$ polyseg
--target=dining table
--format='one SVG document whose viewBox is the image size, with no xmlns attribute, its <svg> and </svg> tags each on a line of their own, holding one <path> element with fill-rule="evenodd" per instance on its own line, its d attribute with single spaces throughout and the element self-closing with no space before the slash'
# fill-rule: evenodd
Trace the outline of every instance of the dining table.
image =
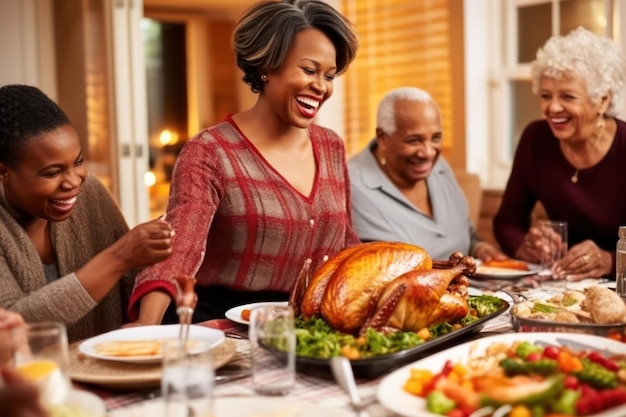
<svg viewBox="0 0 626 417">
<path fill-rule="evenodd" d="M 298 372 L 296 376 L 296 385 L 285 398 L 327 408 L 331 416 L 397 417 L 398 415 L 382 406 L 378 399 L 378 388 L 385 375 L 370 379 L 357 378 L 356 383 L 362 400 L 368 404 L 360 414 L 352 407 L 349 396 L 331 377 L 315 376 Z M 247 337 L 247 326 L 224 318 L 211 320 L 196 324 L 223 331 L 228 341 L 234 343 L 236 349 L 231 359 L 226 364 L 215 371 L 217 379 L 214 388 L 214 399 L 248 397 L 255 396 L 249 375 L 250 363 L 250 346 Z M 140 412 L 143 407 L 160 399 L 160 391 L 157 386 L 146 389 L 114 389 L 104 386 L 76 383 L 77 387 L 94 393 L 102 399 L 107 409 L 108 417 L 132 417 L 146 415 L 154 416 Z M 524 277 L 518 280 L 471 280 L 475 290 L 496 295 L 512 304 L 519 297 L 530 299 L 538 299 L 563 290 L 566 285 L 562 282 L 553 282 L 536 285 Z M 490 335 L 514 332 L 510 314 L 506 312 L 486 322 L 480 330 L 469 335 L 462 340 L 454 340 L 453 345 Z M 584 286 L 584 281 L 577 285 Z M 441 346 L 441 350 L 448 346 Z M 214 417 L 227 417 L 219 415 Z"/>
</svg>

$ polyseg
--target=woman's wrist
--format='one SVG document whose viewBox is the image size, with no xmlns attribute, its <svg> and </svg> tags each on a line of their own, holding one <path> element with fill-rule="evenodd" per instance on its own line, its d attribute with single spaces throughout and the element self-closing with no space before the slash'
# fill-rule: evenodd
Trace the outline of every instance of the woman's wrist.
<svg viewBox="0 0 626 417">
<path fill-rule="evenodd" d="M 171 297 L 166 293 L 162 291 L 154 291 L 147 294 L 141 299 L 140 304 L 138 320 L 137 321 L 143 324 L 161 324 L 164 315 L 171 301 Z"/>
</svg>

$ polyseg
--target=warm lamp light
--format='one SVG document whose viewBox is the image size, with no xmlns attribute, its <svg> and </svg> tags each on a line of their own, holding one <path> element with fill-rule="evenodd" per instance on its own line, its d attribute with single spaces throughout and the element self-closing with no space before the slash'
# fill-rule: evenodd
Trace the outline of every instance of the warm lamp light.
<svg viewBox="0 0 626 417">
<path fill-rule="evenodd" d="M 156 183 L 156 177 L 155 173 L 151 171 L 147 171 L 144 175 L 144 183 L 146 187 L 153 187 Z"/>
<path fill-rule="evenodd" d="M 164 129 L 161 133 L 159 137 L 159 143 L 163 146 L 170 145 L 174 144 L 178 142 L 178 134 L 167 129 Z"/>
</svg>

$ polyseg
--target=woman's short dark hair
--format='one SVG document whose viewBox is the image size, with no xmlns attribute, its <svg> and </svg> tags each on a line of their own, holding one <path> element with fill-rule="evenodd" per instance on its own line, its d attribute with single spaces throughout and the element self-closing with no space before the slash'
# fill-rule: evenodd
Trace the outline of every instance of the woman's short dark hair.
<svg viewBox="0 0 626 417">
<path fill-rule="evenodd" d="M 235 27 L 232 41 L 238 65 L 244 72 L 243 81 L 250 85 L 253 92 L 262 92 L 264 84 L 261 79 L 261 70 L 271 70 L 279 68 L 283 63 L 296 34 L 308 28 L 314 28 L 325 34 L 332 42 L 336 50 L 337 74 L 343 73 L 355 57 L 358 46 L 358 40 L 350 22 L 329 4 L 318 0 L 280 0 L 278 1 L 263 1 L 254 5 L 245 12 Z"/>
<path fill-rule="evenodd" d="M 0 162 L 12 166 L 18 162 L 19 151 L 31 139 L 35 138 L 44 133 L 50 132 L 62 126 L 70 124 L 68 117 L 58 105 L 36 87 L 24 85 L 6 85 L 0 88 Z"/>
</svg>

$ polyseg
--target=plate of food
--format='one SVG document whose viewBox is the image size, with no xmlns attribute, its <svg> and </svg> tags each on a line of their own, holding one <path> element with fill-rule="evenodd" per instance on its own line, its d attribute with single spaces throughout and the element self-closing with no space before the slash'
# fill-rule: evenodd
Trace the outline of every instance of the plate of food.
<svg viewBox="0 0 626 417">
<path fill-rule="evenodd" d="M 164 341 L 179 338 L 180 324 L 171 325 L 160 325 L 133 327 L 114 330 L 91 338 L 86 340 L 79 345 L 79 352 L 94 359 L 133 363 L 157 363 L 162 359 L 161 350 L 161 345 Z M 198 325 L 190 325 L 189 332 L 188 348 L 192 353 L 201 349 L 211 349 L 224 341 L 226 335 L 222 331 Z"/>
<path fill-rule="evenodd" d="M 132 363 L 98 359 L 86 356 L 79 351 L 80 342 L 74 342 L 69 347 L 70 364 L 68 370 L 69 376 L 73 381 L 117 389 L 128 389 L 133 390 L 158 387 L 161 381 L 162 371 L 161 363 Z M 211 349 L 212 362 L 214 369 L 218 369 L 230 362 L 237 353 L 236 341 L 227 337 L 223 342 Z"/>
<path fill-rule="evenodd" d="M 487 262 L 477 262 L 477 267 L 474 275 L 478 277 L 501 279 L 515 279 L 526 276 L 534 275 L 540 273 L 540 265 L 529 263 L 523 261 L 511 259 L 498 261 L 494 260 Z"/>
<path fill-rule="evenodd" d="M 274 302 L 259 302 L 246 304 L 231 308 L 225 312 L 225 316 L 230 320 L 240 324 L 249 325 L 249 318 L 251 309 L 258 306 L 285 305 L 289 303 L 286 301 L 276 301 Z"/>
<path fill-rule="evenodd" d="M 626 415 L 626 382 L 617 373 L 626 369 L 623 343 L 592 335 L 561 333 L 512 333 L 486 337 L 452 347 L 402 367 L 383 378 L 378 389 L 378 398 L 384 407 L 400 415 L 408 417 L 436 417 L 463 409 L 466 414 L 486 406 L 484 416 L 488 416 L 500 409 L 503 416 L 505 408 L 516 406 L 519 412 L 526 411 L 531 415 L 530 407 L 540 408 L 544 415 L 553 414 L 573 416 L 584 415 L 591 417 L 621 417 Z M 587 378 L 593 371 L 607 378 Z M 594 346 L 602 346 L 602 352 L 592 350 Z M 576 349 L 581 343 L 588 347 L 583 350 Z M 541 366 L 531 365 L 540 361 Z"/>
<path fill-rule="evenodd" d="M 545 297 L 522 301 L 515 304 L 511 309 L 511 319 L 514 329 L 521 332 L 569 332 L 593 334 L 626 341 L 626 307 L 619 296 L 612 289 L 599 285 L 587 286 L 583 291 L 566 289 L 561 292 Z"/>
</svg>

